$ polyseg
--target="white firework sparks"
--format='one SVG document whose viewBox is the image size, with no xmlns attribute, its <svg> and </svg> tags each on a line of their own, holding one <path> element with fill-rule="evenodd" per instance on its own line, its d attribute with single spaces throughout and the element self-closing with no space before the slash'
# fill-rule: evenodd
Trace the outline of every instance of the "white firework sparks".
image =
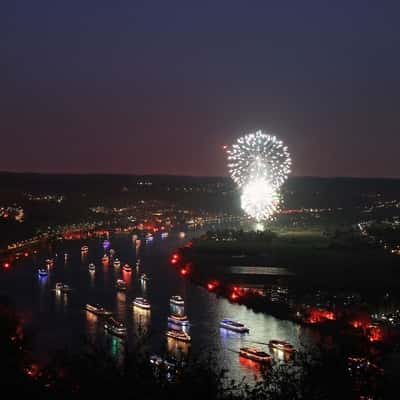
<svg viewBox="0 0 400 400">
<path fill-rule="evenodd" d="M 259 221 L 270 219 L 278 209 L 280 200 L 279 192 L 267 181 L 261 178 L 258 178 L 251 180 L 243 186 L 241 198 L 241 205 L 246 214 L 247 214 Z"/>
<path fill-rule="evenodd" d="M 241 187 L 248 181 L 251 176 L 258 175 L 263 175 L 267 181 L 268 179 L 274 187 L 278 187 L 282 185 L 290 172 L 291 164 L 291 159 L 287 147 L 273 135 L 265 134 L 261 131 L 254 132 L 239 138 L 228 152 L 228 166 L 230 174 L 235 183 Z"/>
<path fill-rule="evenodd" d="M 258 131 L 239 138 L 228 152 L 228 165 L 230 174 L 232 178 L 242 191 L 241 200 L 242 209 L 251 217 L 258 221 L 270 219 L 279 208 L 280 198 L 280 188 L 286 180 L 291 168 L 291 159 L 287 147 L 273 135 L 265 134 L 261 131 Z"/>
</svg>

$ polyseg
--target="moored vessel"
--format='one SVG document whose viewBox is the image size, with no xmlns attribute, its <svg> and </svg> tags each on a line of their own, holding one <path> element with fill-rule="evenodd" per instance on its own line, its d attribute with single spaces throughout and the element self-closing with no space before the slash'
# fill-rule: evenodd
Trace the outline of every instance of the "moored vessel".
<svg viewBox="0 0 400 400">
<path fill-rule="evenodd" d="M 127 288 L 127 284 L 124 280 L 120 279 L 119 278 L 116 282 L 116 288 L 119 290 L 123 290 L 124 292 Z"/>
<path fill-rule="evenodd" d="M 270 340 L 269 342 L 269 346 L 271 349 L 284 351 L 285 352 L 289 352 L 291 353 L 295 351 L 295 347 L 288 342 L 283 340 Z"/>
<path fill-rule="evenodd" d="M 239 322 L 233 320 L 227 319 L 223 319 L 220 323 L 220 327 L 226 329 L 236 332 L 243 333 L 247 333 L 249 332 L 249 328 L 245 325 Z"/>
<path fill-rule="evenodd" d="M 271 355 L 259 349 L 252 347 L 242 347 L 241 349 L 240 347 L 239 355 L 242 357 L 261 363 L 267 363 L 271 361 L 272 359 Z"/>
<path fill-rule="evenodd" d="M 105 308 L 98 304 L 89 304 L 89 303 L 85 305 L 85 309 L 88 311 L 93 313 L 97 315 L 111 315 L 112 313 L 112 312 L 105 309 Z"/>
<path fill-rule="evenodd" d="M 177 295 L 176 296 L 172 296 L 170 299 L 170 303 L 171 305 L 184 306 L 184 300 L 181 296 Z"/>
<path fill-rule="evenodd" d="M 151 306 L 149 302 L 144 298 L 140 297 L 136 297 L 132 303 L 134 307 L 137 307 L 146 310 L 150 310 L 151 308 Z"/>
<path fill-rule="evenodd" d="M 185 332 L 173 329 L 169 329 L 166 333 L 166 336 L 174 339 L 177 340 L 185 342 L 191 342 L 191 337 Z"/>
<path fill-rule="evenodd" d="M 124 323 L 115 319 L 114 317 L 109 317 L 104 324 L 104 328 L 111 333 L 117 336 L 121 337 L 126 335 L 127 331 L 127 330 Z"/>
</svg>

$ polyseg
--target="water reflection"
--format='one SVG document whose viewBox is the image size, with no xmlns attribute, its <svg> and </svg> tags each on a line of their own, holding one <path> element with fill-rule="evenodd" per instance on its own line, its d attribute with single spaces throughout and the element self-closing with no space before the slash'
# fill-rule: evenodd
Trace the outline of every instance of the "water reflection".
<svg viewBox="0 0 400 400">
<path fill-rule="evenodd" d="M 123 320 L 125 320 L 124 319 L 126 312 L 126 295 L 125 291 L 117 291 L 116 294 L 116 315 L 118 319 Z"/>
<path fill-rule="evenodd" d="M 134 332 L 137 337 L 141 337 L 146 335 L 149 333 L 150 327 L 151 314 L 150 310 L 144 310 L 137 307 L 133 307 L 134 325 Z"/>
<path fill-rule="evenodd" d="M 89 279 L 90 287 L 93 288 L 94 288 L 95 284 L 95 271 L 93 270 L 89 270 Z"/>
<path fill-rule="evenodd" d="M 124 339 L 120 338 L 105 331 L 105 337 L 106 347 L 109 351 L 112 357 L 117 363 L 118 365 L 122 365 L 124 359 L 125 349 L 125 343 Z"/>
<path fill-rule="evenodd" d="M 180 341 L 170 337 L 167 337 L 167 351 L 170 357 L 174 358 L 179 361 L 183 361 L 187 359 L 189 354 L 190 347 L 190 343 Z"/>
<path fill-rule="evenodd" d="M 132 286 L 131 285 L 132 279 L 132 273 L 130 272 L 128 272 L 124 270 L 122 270 L 122 279 L 126 282 L 128 287 Z"/>
</svg>

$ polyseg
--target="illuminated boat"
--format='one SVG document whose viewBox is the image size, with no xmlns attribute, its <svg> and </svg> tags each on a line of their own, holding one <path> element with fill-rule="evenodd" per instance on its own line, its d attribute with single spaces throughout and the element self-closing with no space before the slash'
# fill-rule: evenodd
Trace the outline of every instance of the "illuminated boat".
<svg viewBox="0 0 400 400">
<path fill-rule="evenodd" d="M 189 321 L 187 317 L 188 316 L 183 316 L 172 315 L 168 316 L 168 322 L 179 326 L 185 326 L 189 325 Z"/>
<path fill-rule="evenodd" d="M 119 259 L 118 258 L 114 260 L 113 265 L 115 267 L 120 267 L 121 265 L 121 263 Z"/>
<path fill-rule="evenodd" d="M 116 288 L 119 290 L 125 291 L 127 288 L 127 284 L 124 280 L 120 279 L 117 279 L 116 284 Z"/>
<path fill-rule="evenodd" d="M 106 315 L 104 316 L 110 315 L 113 313 L 109 311 L 102 307 L 101 305 L 97 304 L 86 304 L 85 309 L 88 311 L 93 313 L 97 315 Z"/>
<path fill-rule="evenodd" d="M 107 254 L 104 254 L 101 260 L 103 263 L 107 263 L 109 262 L 109 258 Z"/>
<path fill-rule="evenodd" d="M 124 323 L 115 319 L 114 317 L 109 317 L 106 321 L 104 325 L 104 328 L 109 332 L 117 336 L 125 336 L 127 332 L 127 330 Z"/>
<path fill-rule="evenodd" d="M 163 368 L 169 371 L 171 370 L 175 370 L 176 368 L 176 364 L 173 363 L 164 359 L 161 357 L 156 355 L 152 355 L 151 357 L 150 355 L 150 364 L 159 368 Z"/>
<path fill-rule="evenodd" d="M 38 271 L 39 278 L 40 277 L 47 277 L 48 275 L 48 271 L 44 268 L 40 268 Z"/>
<path fill-rule="evenodd" d="M 150 310 L 151 306 L 149 302 L 144 298 L 140 297 L 136 297 L 133 302 L 133 306 L 136 307 L 147 310 Z"/>
<path fill-rule="evenodd" d="M 89 271 L 95 271 L 96 267 L 94 263 L 90 263 L 88 266 Z"/>
<path fill-rule="evenodd" d="M 110 256 L 114 256 L 115 254 L 115 250 L 114 249 L 110 249 L 109 254 L 110 252 Z"/>
<path fill-rule="evenodd" d="M 140 276 L 140 280 L 144 281 L 148 281 L 149 279 L 145 273 L 142 273 Z"/>
<path fill-rule="evenodd" d="M 271 361 L 272 359 L 271 355 L 263 351 L 256 348 L 250 347 L 242 347 L 239 352 L 240 356 L 260 363 L 267 363 Z"/>
<path fill-rule="evenodd" d="M 132 272 L 132 267 L 128 264 L 124 264 L 122 268 L 125 272 Z"/>
<path fill-rule="evenodd" d="M 87 245 L 83 245 L 81 248 L 81 251 L 84 252 L 88 252 L 89 249 Z"/>
<path fill-rule="evenodd" d="M 57 282 L 55 286 L 55 289 L 56 291 L 65 293 L 71 291 L 71 289 L 69 285 L 61 282 Z"/>
<path fill-rule="evenodd" d="M 180 296 L 172 296 L 170 299 L 170 304 L 173 305 L 180 306 L 184 306 L 185 303 L 184 302 L 183 298 Z"/>
<path fill-rule="evenodd" d="M 54 259 L 50 258 L 48 259 L 46 259 L 45 262 L 46 266 L 51 267 L 54 265 Z"/>
<path fill-rule="evenodd" d="M 245 325 L 239 322 L 237 322 L 233 320 L 227 319 L 223 319 L 220 323 L 220 327 L 226 329 L 237 332 L 241 333 L 245 333 L 249 332 L 249 328 Z"/>
<path fill-rule="evenodd" d="M 174 339 L 177 340 L 185 342 L 191 342 L 191 337 L 185 332 L 173 329 L 169 329 L 166 333 L 166 336 Z"/>
<path fill-rule="evenodd" d="M 281 340 L 270 340 L 269 342 L 269 346 L 271 349 L 284 351 L 285 352 L 289 352 L 291 353 L 295 351 L 295 350 L 294 346 L 289 343 L 289 342 Z"/>
</svg>

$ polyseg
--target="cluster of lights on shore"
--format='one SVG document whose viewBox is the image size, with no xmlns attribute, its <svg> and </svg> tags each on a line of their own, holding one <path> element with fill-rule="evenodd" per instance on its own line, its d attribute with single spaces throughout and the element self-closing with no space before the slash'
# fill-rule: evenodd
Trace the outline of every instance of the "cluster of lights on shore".
<svg viewBox="0 0 400 400">
<path fill-rule="evenodd" d="M 288 175 L 291 171 L 291 159 L 287 148 L 276 136 L 265 134 L 260 130 L 241 137 L 227 150 L 228 158 L 228 166 L 230 175 L 241 191 L 241 207 L 247 215 L 259 222 L 271 219 L 279 208 L 280 202 L 280 190 Z"/>
</svg>

